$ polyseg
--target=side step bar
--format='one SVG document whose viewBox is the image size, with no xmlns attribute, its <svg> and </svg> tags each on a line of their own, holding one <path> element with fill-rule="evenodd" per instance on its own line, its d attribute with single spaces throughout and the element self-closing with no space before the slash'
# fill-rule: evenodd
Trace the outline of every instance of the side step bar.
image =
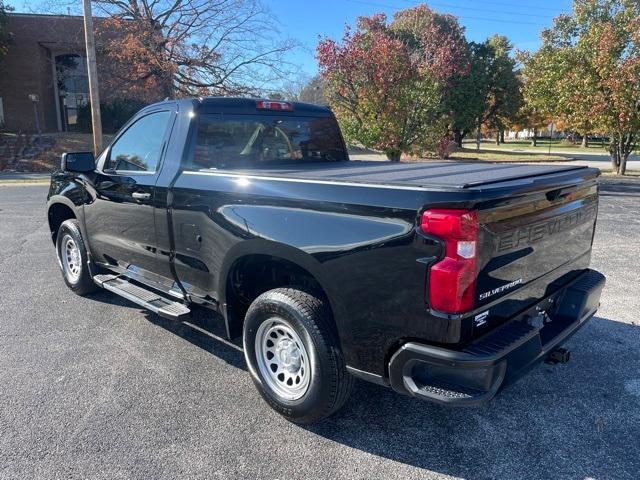
<svg viewBox="0 0 640 480">
<path fill-rule="evenodd" d="M 107 274 L 100 274 L 93 277 L 94 282 L 99 286 L 133 302 L 165 318 L 178 321 L 185 320 L 190 313 L 190 309 L 182 303 L 176 302 L 166 298 L 153 291 L 132 283 L 125 278 L 120 276 Z"/>
</svg>

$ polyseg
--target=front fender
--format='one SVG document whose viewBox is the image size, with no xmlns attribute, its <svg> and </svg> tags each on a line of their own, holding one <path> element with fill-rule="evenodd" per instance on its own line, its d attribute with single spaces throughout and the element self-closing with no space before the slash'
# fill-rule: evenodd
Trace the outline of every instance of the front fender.
<svg viewBox="0 0 640 480">
<path fill-rule="evenodd" d="M 52 174 L 50 187 L 47 200 L 46 208 L 48 221 L 50 222 L 50 211 L 53 205 L 59 204 L 68 207 L 78 221 L 84 239 L 88 239 L 87 232 L 85 231 L 83 206 L 86 202 L 86 191 L 84 187 L 84 181 L 70 173 L 58 171 Z M 88 249 L 89 247 L 89 242 L 85 242 Z"/>
</svg>

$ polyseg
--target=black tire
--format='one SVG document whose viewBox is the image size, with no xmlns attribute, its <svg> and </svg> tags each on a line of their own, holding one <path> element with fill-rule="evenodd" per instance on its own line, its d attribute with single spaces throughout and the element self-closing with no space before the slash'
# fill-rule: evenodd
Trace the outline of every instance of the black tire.
<svg viewBox="0 0 640 480">
<path fill-rule="evenodd" d="M 309 424 L 328 417 L 341 408 L 348 397 L 353 381 L 346 368 L 336 331 L 329 311 L 323 300 L 309 293 L 290 288 L 279 288 L 267 292 L 256 298 L 249 308 L 245 318 L 243 333 L 244 354 L 253 380 L 260 394 L 273 409 L 290 421 L 301 424 Z M 308 359 L 309 372 L 308 386 L 300 398 L 292 399 L 285 398 L 269 384 L 274 382 L 266 378 L 269 374 L 260 368 L 261 348 L 256 340 L 259 331 L 264 331 L 264 326 L 275 325 L 274 320 L 278 322 L 283 321 L 292 328 L 304 345 L 304 349 Z"/>
<path fill-rule="evenodd" d="M 88 254 L 76 219 L 70 219 L 63 222 L 59 228 L 56 240 L 56 249 L 58 261 L 62 272 L 63 279 L 68 287 L 77 294 L 82 296 L 99 290 L 99 287 L 93 282 L 88 265 Z M 76 246 L 79 252 L 79 264 L 72 262 L 74 274 L 69 266 L 70 262 L 65 260 L 66 250 L 69 240 Z"/>
</svg>

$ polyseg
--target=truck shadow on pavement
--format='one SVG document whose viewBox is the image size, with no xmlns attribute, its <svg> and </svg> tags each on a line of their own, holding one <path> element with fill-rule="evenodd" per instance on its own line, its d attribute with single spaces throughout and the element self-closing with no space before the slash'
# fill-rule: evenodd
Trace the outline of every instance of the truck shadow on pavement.
<svg viewBox="0 0 640 480">
<path fill-rule="evenodd" d="M 188 322 L 177 322 L 160 317 L 150 312 L 144 312 L 149 321 L 188 341 L 194 345 L 220 358 L 228 364 L 244 371 L 248 371 L 244 358 L 241 339 L 227 340 L 223 318 L 216 313 L 200 308 L 195 308 Z"/>
<path fill-rule="evenodd" d="M 457 408 L 445 407 L 399 395 L 389 389 L 358 381 L 345 408 L 319 425 L 307 427 L 309 431 L 349 447 L 398 462 L 448 475 L 470 479 L 582 478 L 637 478 L 640 470 L 640 356 L 638 349 L 640 330 L 637 326 L 595 317 L 567 343 L 573 356 L 569 364 L 552 366 L 543 364 L 502 392 L 486 406 L 475 408 Z"/>
<path fill-rule="evenodd" d="M 600 196 L 611 197 L 618 197 L 622 196 L 627 197 L 640 197 L 640 179 L 631 180 L 628 178 L 623 179 L 621 178 L 611 177 L 609 178 L 601 178 L 599 182 L 600 186 Z"/>
<path fill-rule="evenodd" d="M 92 295 L 90 299 L 106 303 L 130 307 L 139 310 L 149 322 L 162 328 L 180 337 L 194 345 L 214 355 L 234 367 L 247 371 L 242 350 L 242 339 L 227 340 L 224 325 L 224 321 L 220 315 L 202 308 L 193 308 L 191 318 L 186 322 L 179 322 L 163 318 L 129 301 L 110 292 L 101 291 Z"/>
<path fill-rule="evenodd" d="M 486 406 L 475 408 L 459 408 L 444 407 L 397 394 L 390 389 L 356 380 L 350 399 L 342 410 L 320 424 L 299 427 L 329 440 L 369 454 L 438 473 L 469 479 L 498 479 L 579 478 L 636 479 L 640 468 L 640 380 L 640 329 L 636 325 L 595 317 L 565 345 L 573 351 L 569 364 L 552 366 L 542 364 L 501 393 Z M 210 312 L 195 308 L 192 318 L 186 323 L 172 322 L 145 311 L 148 320 L 239 369 L 247 371 L 239 339 L 232 342 L 225 340 L 222 318 Z M 113 295 L 100 293 L 92 296 L 95 300 L 126 305 L 131 303 Z M 291 426 L 285 422 L 282 428 L 287 430 Z M 272 413 L 265 404 L 265 412 Z"/>
</svg>

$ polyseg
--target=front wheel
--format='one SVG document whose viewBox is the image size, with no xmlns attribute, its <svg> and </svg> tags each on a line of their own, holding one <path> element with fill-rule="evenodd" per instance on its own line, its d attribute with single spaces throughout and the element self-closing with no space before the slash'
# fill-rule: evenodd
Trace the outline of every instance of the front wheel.
<svg viewBox="0 0 640 480">
<path fill-rule="evenodd" d="M 70 219 L 63 222 L 59 228 L 56 243 L 57 255 L 59 264 L 62 271 L 63 279 L 69 288 L 79 295 L 85 295 L 100 289 L 93 281 L 88 266 L 88 255 L 79 227 L 78 221 L 74 219 Z"/>
<path fill-rule="evenodd" d="M 352 378 L 347 372 L 331 316 L 323 300 L 309 293 L 289 288 L 278 288 L 260 295 L 251 305 L 246 315 L 243 333 L 244 354 L 254 382 L 259 392 L 271 407 L 290 421 L 303 424 L 309 424 L 327 417 L 339 409 L 347 399 L 352 383 Z"/>
</svg>

